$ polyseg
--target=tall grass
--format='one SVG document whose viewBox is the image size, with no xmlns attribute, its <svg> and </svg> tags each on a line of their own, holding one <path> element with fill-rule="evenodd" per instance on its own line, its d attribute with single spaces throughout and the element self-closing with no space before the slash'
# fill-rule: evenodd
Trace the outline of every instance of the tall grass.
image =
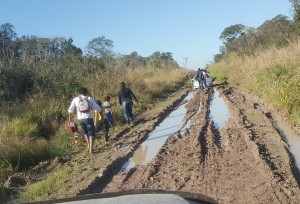
<svg viewBox="0 0 300 204">
<path fill-rule="evenodd" d="M 122 116 L 121 106 L 118 104 L 118 100 L 117 95 L 118 95 L 119 87 L 120 82 L 124 81 L 126 85 L 130 88 L 139 100 L 139 103 L 135 103 L 135 107 L 142 110 L 146 110 L 155 100 L 161 97 L 165 94 L 173 91 L 177 89 L 185 83 L 186 77 L 191 70 L 175 68 L 169 69 L 162 69 L 148 68 L 146 69 L 129 69 L 113 71 L 100 71 L 95 73 L 87 78 L 84 85 L 88 88 L 94 99 L 99 99 L 103 102 L 103 98 L 107 95 L 111 95 L 111 103 L 115 104 L 112 108 L 114 113 L 114 117 L 119 121 L 121 120 Z"/>
<path fill-rule="evenodd" d="M 3 202 L 8 198 L 8 196 L 6 192 L 6 190 L 1 184 L 0 186 L 0 201 Z"/>
<path fill-rule="evenodd" d="M 71 168 L 66 168 L 60 170 L 54 174 L 48 176 L 47 180 L 43 180 L 43 181 L 32 185 L 30 190 L 24 192 L 21 196 L 22 196 L 22 200 L 31 201 L 39 201 L 49 199 L 53 199 L 56 197 L 50 197 L 52 196 L 44 193 L 47 192 L 52 192 L 54 196 L 55 195 L 63 189 L 65 188 L 65 185 L 69 179 L 75 171 Z"/>
<path fill-rule="evenodd" d="M 282 110 L 290 116 L 290 120 L 300 125 L 300 57 L 300 40 L 286 47 L 279 49 L 273 48 L 256 53 L 254 56 L 244 57 L 240 57 L 234 54 L 230 54 L 229 58 L 219 63 L 213 64 L 210 67 L 211 74 L 216 78 L 216 82 L 227 82 L 232 86 L 237 88 L 260 96 L 272 103 L 277 108 Z"/>
<path fill-rule="evenodd" d="M 2 125 L 0 127 L 0 168 L 1 172 L 0 183 L 4 181 L 8 175 L 18 171 L 26 169 L 40 162 L 68 152 L 71 148 L 71 135 L 68 131 L 66 123 L 68 114 L 67 109 L 73 97 L 77 95 L 75 87 L 79 85 L 87 87 L 93 98 L 102 100 L 106 95 L 110 95 L 114 104 L 113 109 L 113 113 L 117 124 L 121 124 L 122 118 L 122 111 L 117 99 L 117 95 L 119 88 L 119 84 L 122 80 L 130 87 L 139 100 L 139 103 L 135 103 L 135 110 L 145 110 L 159 98 L 168 92 L 173 92 L 186 82 L 186 77 L 191 70 L 176 68 L 161 69 L 148 68 L 146 69 L 132 69 L 106 70 L 96 69 L 90 74 L 85 74 L 86 77 L 75 76 L 72 81 L 72 75 L 64 69 L 61 75 L 68 75 L 61 78 L 67 80 L 59 82 L 57 78 L 51 80 L 47 74 L 40 73 L 41 77 L 35 78 L 35 83 L 40 83 L 39 89 L 21 101 L 15 101 L 12 103 L 0 103 L 0 121 Z M 81 69 L 86 65 L 82 64 L 78 65 L 74 64 L 75 69 Z M 73 74 L 80 73 L 72 70 L 71 66 L 66 67 L 71 70 Z M 59 76 L 59 73 L 51 73 L 51 75 Z M 44 81 L 51 84 L 46 85 Z M 75 80 L 80 77 L 80 81 Z M 58 96 L 57 93 L 63 93 Z M 60 71 L 57 68 L 56 72 Z"/>
</svg>

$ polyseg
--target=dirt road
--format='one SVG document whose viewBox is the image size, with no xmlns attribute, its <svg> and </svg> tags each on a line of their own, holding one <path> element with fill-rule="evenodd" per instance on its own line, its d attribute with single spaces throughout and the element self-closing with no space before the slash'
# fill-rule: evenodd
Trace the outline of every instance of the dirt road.
<svg viewBox="0 0 300 204">
<path fill-rule="evenodd" d="M 183 121 L 189 124 L 189 129 L 181 136 L 178 132 L 167 139 L 154 158 L 148 165 L 142 165 L 120 172 L 123 165 L 133 154 L 156 126 L 162 122 L 174 108 L 179 106 L 183 99 L 188 94 L 185 87 L 165 101 L 164 108 L 157 107 L 140 115 L 133 125 L 119 132 L 112 133 L 109 144 L 104 144 L 101 139 L 96 141 L 94 155 L 86 154 L 86 148 L 84 144 L 78 146 L 73 154 L 68 157 L 58 159 L 45 165 L 41 165 L 35 168 L 39 177 L 46 172 L 52 177 L 44 181 L 47 186 L 55 177 L 54 171 L 59 175 L 63 175 L 58 172 L 71 172 L 59 186 L 60 189 L 51 189 L 51 193 L 47 192 L 45 188 L 40 189 L 41 197 L 27 198 L 27 200 L 44 200 L 76 196 L 85 194 L 139 190 L 144 192 L 148 189 L 187 192 L 202 195 L 219 203 L 300 203 L 300 191 L 299 187 L 300 181 L 299 170 L 296 168 L 293 155 L 289 152 L 289 148 L 285 137 L 280 129 L 278 121 L 284 120 L 284 116 L 279 115 L 276 110 L 258 98 L 247 96 L 226 86 L 214 86 L 204 91 L 194 90 L 194 96 L 185 104 L 186 112 Z M 229 117 L 224 126 L 217 128 L 210 116 L 213 94 L 216 89 L 225 102 L 229 113 Z M 288 130 L 300 136 L 300 128 L 287 126 Z M 46 178 L 47 174 L 41 177 Z"/>
<path fill-rule="evenodd" d="M 220 129 L 214 128 L 213 121 L 209 120 L 210 106 L 210 100 L 213 92 L 212 88 L 201 92 L 197 90 L 195 95 L 186 106 L 188 110 L 186 120 L 191 119 L 191 126 L 182 139 L 176 135 L 171 136 L 163 146 L 156 157 L 149 165 L 138 167 L 119 173 L 110 180 L 106 180 L 105 185 L 98 187 L 98 192 L 110 192 L 133 189 L 158 189 L 182 191 L 203 194 L 213 199 L 219 203 L 300 203 L 299 172 L 294 165 L 292 157 L 288 151 L 287 144 L 281 134 L 274 126 L 274 121 L 277 116 L 274 110 L 268 110 L 255 106 L 255 101 L 242 95 L 241 93 L 225 87 L 218 87 L 218 90 L 223 98 L 230 112 L 230 116 L 224 127 Z M 201 111 L 197 110 L 201 107 Z"/>
</svg>

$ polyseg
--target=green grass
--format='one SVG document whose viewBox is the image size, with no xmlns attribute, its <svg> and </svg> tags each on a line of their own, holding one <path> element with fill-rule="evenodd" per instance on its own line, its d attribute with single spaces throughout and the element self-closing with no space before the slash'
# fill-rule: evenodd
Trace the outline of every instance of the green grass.
<svg viewBox="0 0 300 204">
<path fill-rule="evenodd" d="M 20 197 L 25 201 L 37 201 L 46 200 L 50 199 L 55 198 L 59 195 L 60 191 L 64 192 L 63 191 L 68 188 L 69 183 L 70 180 L 76 178 L 80 172 L 81 177 L 84 176 L 81 172 L 82 167 L 86 167 L 92 169 L 99 167 L 98 163 L 91 162 L 89 163 L 78 163 L 72 167 L 70 166 L 65 166 L 59 170 L 54 174 L 49 175 L 47 178 L 35 184 L 28 186 L 24 191 Z M 168 100 L 162 100 L 158 102 L 146 112 L 141 114 L 136 117 L 137 120 L 144 118 L 151 115 L 159 113 L 162 109 L 170 105 L 178 98 L 178 94 L 172 94 Z M 77 155 L 77 161 L 79 161 L 79 158 L 85 158 L 89 156 L 88 152 L 85 151 Z M 111 132 L 110 134 L 118 133 L 119 131 L 123 130 L 121 126 L 116 126 Z M 109 155 L 109 153 L 105 152 L 99 157 L 103 156 L 102 159 L 106 159 Z M 128 133 L 137 131 L 138 126 L 137 126 L 130 129 Z M 84 183 L 76 183 L 79 190 L 82 186 L 83 188 Z M 101 143 L 102 139 L 95 142 L 95 147 L 98 145 L 102 145 Z M 184 83 L 187 83 L 188 81 L 184 79 Z M 62 134 L 61 136 L 56 139 L 63 138 Z"/>
<path fill-rule="evenodd" d="M 6 189 L 2 186 L 0 186 L 0 201 L 6 201 L 4 200 L 8 199 L 8 194 L 7 196 Z"/>
<path fill-rule="evenodd" d="M 25 170 L 41 162 L 67 153 L 72 150 L 73 146 L 72 136 L 69 132 L 66 122 L 68 114 L 67 110 L 72 98 L 78 94 L 74 92 L 76 86 L 82 83 L 87 87 L 93 98 L 103 100 L 104 96 L 111 95 L 111 102 L 115 104 L 112 108 L 113 110 L 113 115 L 117 125 L 121 127 L 123 118 L 122 109 L 118 103 L 117 96 L 119 88 L 119 84 L 122 80 L 131 88 L 139 100 L 139 103 L 134 103 L 134 111 L 145 111 L 153 107 L 157 100 L 164 97 L 168 93 L 173 92 L 188 81 L 187 76 L 191 70 L 175 68 L 163 69 L 156 69 L 148 68 L 146 69 L 128 69 L 116 71 L 108 72 L 101 70 L 91 74 L 87 78 L 82 81 L 75 81 L 68 85 L 62 81 L 61 87 L 58 81 L 51 81 L 48 74 L 42 77 L 54 87 L 48 86 L 42 81 L 38 81 L 40 89 L 27 96 L 22 100 L 8 103 L 0 103 L 0 121 L 2 124 L 0 127 L 0 183 L 3 183 L 8 176 L 16 172 Z M 55 94 L 62 93 L 59 97 Z M 68 95 L 63 94 L 68 91 Z M 60 74 L 68 74 L 67 72 Z M 118 73 L 122 71 L 122 74 Z"/>
<path fill-rule="evenodd" d="M 209 69 L 213 78 L 215 79 L 214 83 L 218 83 L 227 82 L 230 86 L 259 96 L 270 103 L 276 108 L 285 112 L 293 123 L 300 124 L 300 73 L 299 66 L 300 62 L 296 62 L 286 59 L 290 56 L 293 56 L 293 54 L 290 55 L 286 54 L 286 49 L 282 51 L 285 55 L 280 56 L 280 50 L 277 50 L 278 58 L 275 60 L 280 62 L 280 57 L 282 57 L 282 62 L 281 64 L 272 59 L 268 59 L 269 55 L 262 53 L 258 54 L 254 57 L 232 57 L 231 60 L 226 60 L 222 62 L 210 65 Z M 294 48 L 292 52 L 295 52 Z"/>
<path fill-rule="evenodd" d="M 300 97 L 299 99 L 300 91 L 300 79 L 296 72 L 295 68 L 284 67 L 280 66 L 276 66 L 274 67 L 268 68 L 260 72 L 257 77 L 256 88 L 257 92 L 265 98 L 271 101 L 278 108 L 282 109 L 290 115 L 290 119 L 295 122 L 299 121 L 299 117 Z"/>
<path fill-rule="evenodd" d="M 66 184 L 75 172 L 75 170 L 71 168 L 66 168 L 58 171 L 51 175 L 50 175 L 44 180 L 35 184 L 31 185 L 30 188 L 25 191 L 21 195 L 21 199 L 25 201 L 40 201 L 49 199 L 53 199 L 56 197 L 51 196 L 51 194 L 55 195 L 62 190 L 66 188 Z"/>
</svg>

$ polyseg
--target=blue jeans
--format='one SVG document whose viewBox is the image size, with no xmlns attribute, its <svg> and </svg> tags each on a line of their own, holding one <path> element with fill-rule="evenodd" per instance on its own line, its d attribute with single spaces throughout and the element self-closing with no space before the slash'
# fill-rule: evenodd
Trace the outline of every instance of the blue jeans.
<svg viewBox="0 0 300 204">
<path fill-rule="evenodd" d="M 79 122 L 79 123 L 83 130 L 84 134 L 90 137 L 94 137 L 95 135 L 95 129 L 94 125 L 93 118 L 88 118 L 84 119 L 80 119 Z"/>
<path fill-rule="evenodd" d="M 206 88 L 206 83 L 205 79 L 201 79 L 197 81 L 199 81 L 199 87 L 201 90 L 205 88 Z"/>
<path fill-rule="evenodd" d="M 122 104 L 123 113 L 125 118 L 127 122 L 131 122 L 133 119 L 132 109 L 133 107 L 133 102 L 131 101 L 123 101 Z"/>
<path fill-rule="evenodd" d="M 107 112 L 105 117 L 108 121 L 110 125 L 113 125 L 113 118 L 111 112 L 108 112 L 108 114 Z"/>
</svg>

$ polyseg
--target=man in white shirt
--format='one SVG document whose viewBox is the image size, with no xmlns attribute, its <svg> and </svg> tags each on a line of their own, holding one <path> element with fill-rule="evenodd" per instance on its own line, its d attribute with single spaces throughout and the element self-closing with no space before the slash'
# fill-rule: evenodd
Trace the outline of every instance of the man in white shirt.
<svg viewBox="0 0 300 204">
<path fill-rule="evenodd" d="M 95 134 L 95 130 L 93 118 L 94 118 L 92 109 L 97 111 L 101 114 L 102 114 L 100 106 L 89 96 L 88 97 L 88 92 L 86 88 L 83 87 L 79 89 L 79 96 L 73 98 L 68 110 L 69 114 L 69 123 L 72 119 L 72 113 L 76 113 L 78 121 L 83 131 L 84 137 L 87 143 L 88 147 L 90 153 L 93 153 L 93 146 Z"/>
</svg>

